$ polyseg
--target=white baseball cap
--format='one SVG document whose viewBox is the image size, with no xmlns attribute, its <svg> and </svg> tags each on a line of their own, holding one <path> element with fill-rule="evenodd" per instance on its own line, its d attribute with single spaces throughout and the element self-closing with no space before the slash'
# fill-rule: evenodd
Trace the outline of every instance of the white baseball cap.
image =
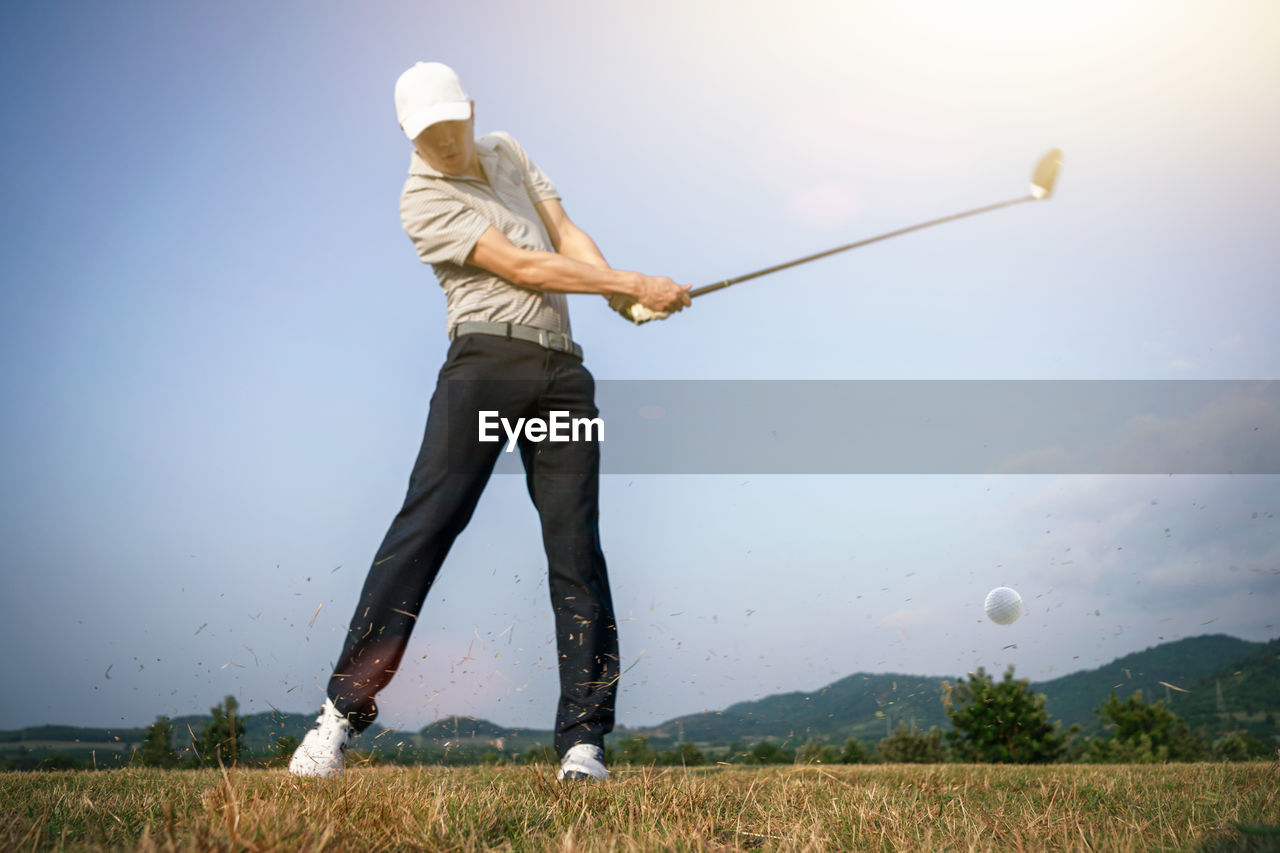
<svg viewBox="0 0 1280 853">
<path fill-rule="evenodd" d="M 399 76 L 395 86 L 395 102 L 399 124 L 411 141 L 428 127 L 437 122 L 467 120 L 471 115 L 470 98 L 464 90 L 456 73 L 448 66 L 435 62 L 418 62 Z"/>
</svg>

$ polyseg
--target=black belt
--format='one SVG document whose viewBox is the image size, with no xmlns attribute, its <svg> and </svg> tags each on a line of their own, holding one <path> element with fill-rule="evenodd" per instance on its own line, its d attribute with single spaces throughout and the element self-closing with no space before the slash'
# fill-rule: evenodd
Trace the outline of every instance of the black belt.
<svg viewBox="0 0 1280 853">
<path fill-rule="evenodd" d="M 568 353 L 582 360 L 583 354 L 581 346 L 574 342 L 568 335 L 540 328 L 520 324 L 479 321 L 465 321 L 456 324 L 450 334 L 450 339 L 469 334 L 482 334 L 522 340 L 535 343 L 549 350 Z"/>
</svg>

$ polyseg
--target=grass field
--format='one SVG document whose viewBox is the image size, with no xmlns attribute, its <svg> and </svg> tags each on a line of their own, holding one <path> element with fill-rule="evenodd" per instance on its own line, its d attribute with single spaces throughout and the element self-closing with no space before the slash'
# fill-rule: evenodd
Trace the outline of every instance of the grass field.
<svg viewBox="0 0 1280 853">
<path fill-rule="evenodd" d="M 341 781 L 295 780 L 278 770 L 180 771 L 141 770 L 0 774 L 0 850 L 95 849 L 154 850 L 561 850 L 1280 850 L 1280 768 L 1274 763 L 1116 766 L 875 765 L 653 770 L 620 768 L 608 784 L 557 785 L 550 767 L 354 768 Z"/>
</svg>

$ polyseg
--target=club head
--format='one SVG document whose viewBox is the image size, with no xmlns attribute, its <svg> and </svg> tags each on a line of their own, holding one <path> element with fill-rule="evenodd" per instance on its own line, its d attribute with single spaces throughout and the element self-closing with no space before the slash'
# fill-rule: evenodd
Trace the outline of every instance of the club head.
<svg viewBox="0 0 1280 853">
<path fill-rule="evenodd" d="M 1051 196 L 1062 161 L 1062 152 L 1058 149 L 1052 149 L 1041 158 L 1032 175 L 1031 188 L 1031 195 L 1038 200 L 1045 200 Z"/>
</svg>

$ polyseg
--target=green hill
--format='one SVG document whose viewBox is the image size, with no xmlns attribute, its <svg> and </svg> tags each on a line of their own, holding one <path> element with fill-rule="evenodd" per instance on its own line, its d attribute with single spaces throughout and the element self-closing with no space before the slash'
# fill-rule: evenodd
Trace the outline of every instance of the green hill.
<svg viewBox="0 0 1280 853">
<path fill-rule="evenodd" d="M 402 734 L 399 739 L 416 746 L 424 748 L 473 747 L 500 746 L 505 753 L 521 752 L 533 745 L 550 745 L 554 739 L 554 734 L 551 730 L 509 729 L 481 719 L 454 716 L 439 720 L 406 737 Z"/>
<path fill-rule="evenodd" d="M 1212 738 L 1231 731 L 1243 731 L 1270 742 L 1280 735 L 1280 639 L 1258 644 L 1220 634 L 1171 641 L 1124 657 L 1103 666 L 1031 685 L 1034 691 L 1045 695 L 1048 713 L 1066 726 L 1077 722 L 1086 733 L 1100 730 L 1094 710 L 1114 691 L 1123 699 L 1140 689 L 1146 699 L 1162 699 L 1194 729 Z M 852 736 L 871 746 L 901 722 L 922 730 L 950 727 L 941 701 L 944 679 L 917 675 L 856 673 L 814 691 L 780 694 L 735 704 L 723 710 L 678 717 L 653 727 L 617 730 L 615 738 L 635 734 L 646 735 L 657 750 L 682 741 L 711 745 L 772 740 L 798 744 L 814 739 L 837 743 Z M 441 750 L 498 746 L 508 755 L 553 742 L 550 730 L 510 729 L 479 719 L 449 716 L 412 733 L 373 726 L 353 745 L 359 750 Z M 146 728 L 110 729 L 48 725 L 0 733 L 0 754 L 97 750 L 125 756 L 141 741 Z M 264 754 L 285 734 L 301 739 L 316 715 L 274 712 L 246 715 L 245 747 L 253 753 Z M 174 746 L 181 752 L 211 719 L 206 714 L 173 718 Z"/>
<path fill-rule="evenodd" d="M 1030 685 L 1034 692 L 1045 695 L 1048 714 L 1066 727 L 1077 723 L 1085 733 L 1101 731 L 1095 710 L 1114 690 L 1123 699 L 1140 689 L 1149 700 L 1162 698 L 1194 728 L 1211 733 L 1225 724 L 1216 706 L 1216 683 L 1221 683 L 1227 709 L 1242 715 L 1231 724 L 1262 738 L 1274 737 L 1280 729 L 1267 712 L 1280 712 L 1280 639 L 1264 645 L 1223 635 L 1209 635 L 1170 642 L 1134 653 L 1097 668 Z M 770 739 L 802 742 L 812 738 L 835 743 L 851 736 L 872 744 L 901 722 L 921 729 L 950 727 L 941 700 L 944 679 L 914 675 L 857 673 L 812 692 L 780 694 L 733 705 L 723 711 L 684 716 L 643 731 L 658 745 L 682 739 L 694 742 L 717 743 Z"/>
<path fill-rule="evenodd" d="M 364 750 L 375 749 L 392 752 L 405 748 L 441 749 L 495 745 L 501 740 L 504 751 L 522 750 L 534 744 L 550 744 L 554 734 L 549 730 L 509 729 L 481 719 L 451 716 L 436 721 L 417 731 L 397 730 L 373 724 L 353 743 L 353 748 Z M 281 736 L 303 737 L 314 721 L 315 714 L 289 714 L 281 712 L 269 712 L 244 716 L 246 731 L 244 742 L 248 749 L 258 752 L 274 747 Z M 180 748 L 191 741 L 188 729 L 198 735 L 211 719 L 207 714 L 173 719 L 176 743 Z"/>
<path fill-rule="evenodd" d="M 943 679 L 902 674 L 877 674 L 857 673 L 810 693 L 799 692 L 769 696 L 759 700 L 738 703 L 720 712 L 710 712 L 677 718 L 641 732 L 650 736 L 657 746 L 680 740 L 710 743 L 772 739 L 800 742 L 816 739 L 834 741 L 854 737 L 869 743 L 877 741 L 900 722 L 925 729 L 947 725 L 946 716 L 940 701 Z"/>
<path fill-rule="evenodd" d="M 45 725 L 0 732 L 0 747 L 9 744 L 53 742 L 86 743 L 102 744 L 107 743 L 136 743 L 141 740 L 146 729 L 125 728 L 121 729 L 85 728 L 60 725 Z"/>
<path fill-rule="evenodd" d="M 273 711 L 241 716 L 245 724 L 244 748 L 253 752 L 264 752 L 274 747 L 281 736 L 292 736 L 300 739 L 310 727 L 316 716 L 315 712 L 304 714 L 295 714 Z M 172 718 L 174 745 L 180 752 L 192 742 L 192 734 L 199 736 L 204 727 L 211 722 L 212 717 L 206 714 Z"/>
<path fill-rule="evenodd" d="M 1264 740 L 1275 736 L 1280 727 L 1280 706 L 1277 702 L 1277 687 L 1280 683 L 1280 638 L 1269 642 L 1242 659 L 1188 685 L 1186 694 L 1178 693 L 1171 706 L 1192 729 L 1208 732 L 1215 737 L 1232 732 L 1242 731 Z"/>
<path fill-rule="evenodd" d="M 1263 645 L 1220 634 L 1202 636 L 1169 642 L 1123 657 L 1096 669 L 1074 673 L 1049 681 L 1032 684 L 1033 688 L 1046 696 L 1046 707 L 1051 717 L 1062 720 L 1065 726 L 1077 722 L 1086 733 L 1101 731 L 1101 726 L 1093 710 L 1107 699 L 1113 689 L 1121 699 L 1126 699 L 1139 689 L 1148 701 L 1164 698 L 1168 707 L 1180 715 L 1186 695 L 1175 688 L 1189 689 L 1193 684 L 1254 653 Z M 1271 706 L 1280 709 L 1280 682 L 1273 682 Z"/>
</svg>

